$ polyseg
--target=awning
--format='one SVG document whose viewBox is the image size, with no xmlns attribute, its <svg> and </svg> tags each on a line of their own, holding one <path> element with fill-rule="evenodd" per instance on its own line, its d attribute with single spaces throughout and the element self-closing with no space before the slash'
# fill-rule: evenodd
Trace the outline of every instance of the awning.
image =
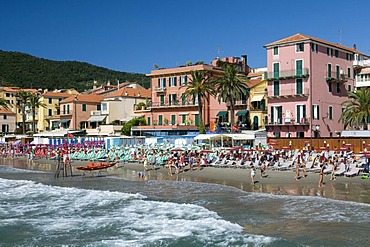
<svg viewBox="0 0 370 247">
<path fill-rule="evenodd" d="M 107 117 L 105 116 L 91 116 L 88 120 L 88 122 L 101 122 Z"/>
<path fill-rule="evenodd" d="M 254 95 L 251 100 L 251 102 L 256 102 L 261 101 L 264 97 L 263 93 L 262 95 Z"/>
<path fill-rule="evenodd" d="M 60 120 L 59 119 L 58 124 L 62 123 L 66 123 L 71 120 Z"/>
<path fill-rule="evenodd" d="M 201 134 L 197 135 L 195 138 L 194 136 L 194 140 L 205 140 L 210 139 L 221 135 L 219 134 Z"/>
<path fill-rule="evenodd" d="M 217 117 L 226 117 L 228 114 L 228 112 L 226 111 L 219 111 L 217 115 Z"/>
<path fill-rule="evenodd" d="M 247 115 L 249 111 L 247 110 L 241 110 L 237 112 L 236 116 L 246 116 Z"/>
<path fill-rule="evenodd" d="M 231 138 L 234 140 L 253 140 L 255 139 L 255 135 L 253 133 L 251 134 L 225 134 L 223 135 Z"/>
</svg>

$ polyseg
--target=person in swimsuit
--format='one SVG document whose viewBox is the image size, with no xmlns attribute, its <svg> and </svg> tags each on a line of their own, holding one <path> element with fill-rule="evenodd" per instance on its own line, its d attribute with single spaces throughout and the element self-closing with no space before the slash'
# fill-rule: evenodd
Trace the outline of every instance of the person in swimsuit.
<svg viewBox="0 0 370 247">
<path fill-rule="evenodd" d="M 256 174 L 254 166 L 252 166 L 251 169 L 250 173 L 251 179 L 251 183 L 253 186 L 255 182 L 254 181 L 255 174 Z"/>
<path fill-rule="evenodd" d="M 319 185 L 317 186 L 322 187 L 324 183 L 324 170 L 326 166 L 326 163 L 324 163 L 321 165 L 319 179 Z"/>
</svg>

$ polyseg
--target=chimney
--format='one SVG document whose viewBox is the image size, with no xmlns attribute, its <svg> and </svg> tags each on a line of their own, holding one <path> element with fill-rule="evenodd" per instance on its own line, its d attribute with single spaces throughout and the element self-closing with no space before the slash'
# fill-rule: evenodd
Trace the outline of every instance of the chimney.
<svg viewBox="0 0 370 247">
<path fill-rule="evenodd" d="M 95 79 L 93 82 L 93 89 L 96 89 L 97 87 L 97 81 Z"/>
</svg>

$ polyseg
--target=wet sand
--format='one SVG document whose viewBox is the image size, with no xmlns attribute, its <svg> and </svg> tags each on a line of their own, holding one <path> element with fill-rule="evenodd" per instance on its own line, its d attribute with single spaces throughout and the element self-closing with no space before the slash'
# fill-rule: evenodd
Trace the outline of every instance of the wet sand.
<svg viewBox="0 0 370 247">
<path fill-rule="evenodd" d="M 143 165 L 136 163 L 121 163 L 108 169 L 108 173 L 101 173 L 104 175 L 117 176 L 124 179 L 145 181 L 154 180 L 164 180 L 215 183 L 230 186 L 250 192 L 263 193 L 278 195 L 303 196 L 318 196 L 340 200 L 360 202 L 370 204 L 370 179 L 361 179 L 360 175 L 352 178 L 344 177 L 337 177 L 335 181 L 330 180 L 330 175 L 324 176 L 324 187 L 318 187 L 319 175 L 318 173 L 307 172 L 308 176 L 304 178 L 302 172 L 299 181 L 295 181 L 295 173 L 293 170 L 281 171 L 276 171 L 268 170 L 263 178 L 260 177 L 260 171 L 256 170 L 255 185 L 251 185 L 250 173 L 250 169 L 230 168 L 223 168 L 205 167 L 198 171 L 195 167 L 192 172 L 186 167 L 184 172 L 177 174 L 169 175 L 169 169 L 165 167 L 160 167 L 159 169 L 146 171 L 144 177 L 140 177 L 139 173 L 143 172 Z M 6 158 L 8 159 L 0 158 L 0 163 L 13 166 L 17 168 L 48 171 L 55 172 L 57 165 L 55 160 L 39 159 L 35 160 L 29 165 L 24 157 L 19 157 L 14 159 Z M 83 176 L 82 172 L 76 169 L 77 166 L 83 166 L 90 162 L 84 161 L 72 161 L 73 174 L 76 176 Z M 86 173 L 84 177 L 96 176 L 99 172 Z"/>
</svg>

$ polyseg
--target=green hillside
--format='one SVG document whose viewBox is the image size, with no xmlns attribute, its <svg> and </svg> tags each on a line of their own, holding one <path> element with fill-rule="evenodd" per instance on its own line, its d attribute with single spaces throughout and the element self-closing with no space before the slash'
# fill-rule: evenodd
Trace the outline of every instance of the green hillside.
<svg viewBox="0 0 370 247">
<path fill-rule="evenodd" d="M 95 79 L 99 83 L 104 83 L 109 80 L 114 85 L 118 79 L 121 83 L 127 81 L 133 82 L 137 82 L 146 88 L 150 88 L 150 79 L 143 74 L 122 72 L 110 70 L 105 68 L 92 65 L 84 62 L 70 61 L 53 61 L 32 56 L 24 53 L 4 51 L 0 50 L 0 86 L 16 86 L 26 88 L 46 88 L 50 90 L 59 89 L 74 88 L 81 92 L 87 89 L 91 89 Z"/>
</svg>

